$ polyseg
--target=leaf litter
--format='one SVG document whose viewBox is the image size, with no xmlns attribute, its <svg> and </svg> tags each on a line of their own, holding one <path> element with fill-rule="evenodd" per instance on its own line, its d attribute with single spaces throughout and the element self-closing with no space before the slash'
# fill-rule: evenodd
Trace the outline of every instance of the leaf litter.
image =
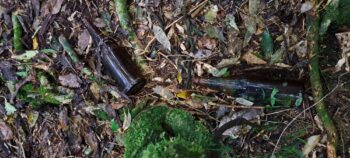
<svg viewBox="0 0 350 158">
<path fill-rule="evenodd" d="M 218 128 L 228 121 L 241 117 L 261 125 L 263 130 L 245 125 L 233 127 L 225 132 L 226 137 L 220 140 L 234 150 L 229 154 L 243 157 L 270 156 L 272 146 L 286 121 L 290 121 L 301 110 L 309 105 L 284 107 L 276 106 L 278 91 L 273 95 L 265 97 L 273 107 L 266 107 L 248 96 L 234 97 L 225 92 L 211 90 L 210 88 L 191 85 L 192 78 L 221 78 L 253 76 L 256 80 L 270 80 L 269 77 L 300 81 L 306 75 L 307 51 L 305 17 L 314 7 L 325 7 L 326 11 L 335 9 L 328 6 L 337 6 L 335 1 L 330 1 L 319 4 L 313 4 L 309 1 L 274 1 L 268 2 L 256 0 L 242 1 L 165 1 L 138 1 L 128 4 L 132 27 L 140 41 L 148 49 L 139 48 L 145 62 L 153 72 L 147 78 L 147 84 L 139 93 L 129 96 L 121 94 L 110 75 L 104 71 L 103 63 L 99 60 L 101 55 L 97 45 L 92 43 L 92 38 L 79 18 L 87 18 L 97 29 L 99 34 L 103 36 L 103 41 L 117 47 L 116 52 L 131 56 L 135 43 L 126 40 L 129 32 L 120 26 L 121 19 L 116 15 L 116 9 L 113 1 L 100 2 L 52 0 L 48 1 L 34 1 L 25 5 L 16 1 L 4 2 L 0 4 L 0 32 L 1 36 L 0 63 L 0 80 L 1 84 L 0 91 L 3 98 L 0 103 L 0 130 L 5 146 L 15 146 L 9 149 L 0 144 L 1 157 L 20 156 L 15 149 L 22 146 L 23 153 L 36 157 L 94 156 L 119 157 L 123 156 L 123 133 L 132 125 L 134 116 L 132 110 L 136 103 L 143 102 L 152 105 L 162 103 L 172 107 L 186 110 L 198 118 L 211 130 Z M 321 132 L 313 122 L 313 113 L 310 113 L 287 131 L 288 137 L 276 156 L 281 157 L 289 151 L 296 151 L 290 155 L 299 153 L 309 155 L 314 151 L 323 151 L 321 144 L 326 144 L 315 137 Z M 348 71 L 347 37 L 345 32 L 339 40 L 341 51 L 335 62 L 328 64 L 335 72 Z M 329 30 L 336 21 L 333 14 L 327 14 L 321 25 L 323 30 L 322 36 L 330 34 Z M 22 27 L 22 32 L 13 30 L 11 15 L 14 10 L 19 11 L 16 28 Z M 294 74 L 289 68 L 299 71 L 292 77 L 284 77 Z M 14 51 L 16 47 L 22 47 L 24 52 Z M 263 72 L 263 68 L 272 69 L 270 73 Z M 346 93 L 340 93 L 339 97 L 347 98 Z M 13 44 L 16 31 L 17 42 Z M 127 51 L 120 51 L 123 46 Z M 281 68 L 285 73 L 278 73 Z M 26 80 L 31 75 L 34 79 Z M 30 147 L 36 146 L 33 152 Z M 34 131 L 28 133 L 22 131 Z"/>
</svg>

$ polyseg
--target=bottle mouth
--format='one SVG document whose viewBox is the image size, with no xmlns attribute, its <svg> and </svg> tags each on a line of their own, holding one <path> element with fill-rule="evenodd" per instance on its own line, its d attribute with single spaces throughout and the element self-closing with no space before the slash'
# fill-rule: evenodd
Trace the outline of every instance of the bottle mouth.
<svg viewBox="0 0 350 158">
<path fill-rule="evenodd" d="M 124 93 L 128 95 L 134 94 L 138 92 L 139 90 L 143 88 L 146 83 L 144 79 L 140 79 L 140 78 L 136 80 L 135 84 L 133 84 L 129 87 L 125 89 L 124 88 Z"/>
</svg>

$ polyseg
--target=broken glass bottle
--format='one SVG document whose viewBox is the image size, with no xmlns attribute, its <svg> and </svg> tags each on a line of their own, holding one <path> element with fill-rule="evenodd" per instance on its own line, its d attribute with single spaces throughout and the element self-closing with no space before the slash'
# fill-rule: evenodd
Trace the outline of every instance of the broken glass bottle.
<svg viewBox="0 0 350 158">
<path fill-rule="evenodd" d="M 120 49 L 113 51 L 112 47 L 106 44 L 105 42 L 92 26 L 86 19 L 82 19 L 93 40 L 101 54 L 101 60 L 105 70 L 114 78 L 117 84 L 118 89 L 123 93 L 128 95 L 133 94 L 137 92 L 145 85 L 145 81 L 138 72 L 136 67 L 125 54 L 128 53 Z"/>
<path fill-rule="evenodd" d="M 236 97 L 241 97 L 253 102 L 256 104 L 262 104 L 266 105 L 268 104 L 272 106 L 291 106 L 295 105 L 298 106 L 302 103 L 303 95 L 303 84 L 295 82 L 267 81 L 265 80 L 263 81 L 255 79 L 243 78 L 231 78 L 233 79 L 225 78 L 194 78 L 193 83 L 202 86 L 207 87 L 214 90 L 232 95 Z"/>
</svg>

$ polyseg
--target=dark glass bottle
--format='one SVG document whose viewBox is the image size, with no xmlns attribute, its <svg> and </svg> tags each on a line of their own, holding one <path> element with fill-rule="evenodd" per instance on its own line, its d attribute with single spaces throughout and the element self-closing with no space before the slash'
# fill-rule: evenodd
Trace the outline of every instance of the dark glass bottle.
<svg viewBox="0 0 350 158">
<path fill-rule="evenodd" d="M 145 80 L 141 76 L 136 67 L 126 55 L 124 54 L 128 53 L 122 50 L 124 49 L 120 49 L 113 51 L 111 47 L 105 43 L 88 21 L 85 19 L 83 19 L 83 23 L 84 23 L 91 36 L 94 42 L 99 49 L 101 53 L 101 58 L 104 69 L 108 71 L 110 75 L 114 78 L 120 91 L 126 94 L 133 94 L 139 91 L 145 84 Z"/>
<path fill-rule="evenodd" d="M 300 83 L 292 82 L 270 81 L 263 81 L 255 79 L 241 78 L 235 78 L 231 79 L 227 78 L 196 78 L 193 80 L 194 84 L 195 84 L 232 95 L 236 97 L 241 97 L 251 101 L 257 104 L 273 104 L 277 106 L 281 106 L 300 105 L 303 98 L 303 85 Z"/>
</svg>

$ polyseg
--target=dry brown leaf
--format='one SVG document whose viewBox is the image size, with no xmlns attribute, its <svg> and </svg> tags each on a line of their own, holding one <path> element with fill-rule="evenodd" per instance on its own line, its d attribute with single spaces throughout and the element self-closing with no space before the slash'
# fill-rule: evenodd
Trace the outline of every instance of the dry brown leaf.
<svg viewBox="0 0 350 158">
<path fill-rule="evenodd" d="M 11 129 L 5 122 L 1 121 L 0 122 L 0 134 L 1 140 L 5 141 L 7 140 L 11 140 L 13 137 L 13 133 Z"/>
<path fill-rule="evenodd" d="M 267 62 L 259 58 L 255 55 L 250 52 L 249 52 L 245 54 L 244 54 L 242 58 L 242 59 L 248 63 L 249 64 L 253 64 L 262 65 L 267 64 Z"/>
<path fill-rule="evenodd" d="M 84 29 L 78 37 L 78 45 L 81 52 L 85 50 L 88 46 L 90 42 L 91 37 L 87 29 Z"/>
<path fill-rule="evenodd" d="M 76 88 L 80 87 L 80 79 L 77 77 L 78 76 L 72 73 L 70 73 L 66 75 L 60 75 L 59 78 L 59 83 L 60 81 L 61 85 L 66 86 L 72 88 Z"/>
</svg>

